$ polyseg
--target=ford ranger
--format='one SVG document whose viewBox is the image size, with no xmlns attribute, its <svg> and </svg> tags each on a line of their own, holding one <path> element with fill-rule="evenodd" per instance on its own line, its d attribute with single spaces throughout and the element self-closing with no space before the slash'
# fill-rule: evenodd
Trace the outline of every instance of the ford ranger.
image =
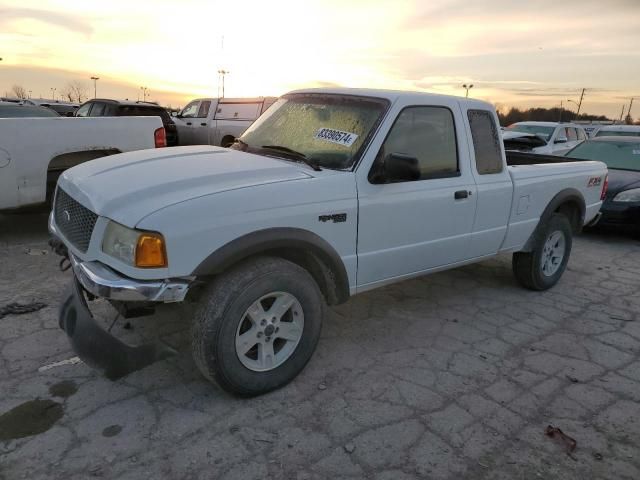
<svg viewBox="0 0 640 480">
<path fill-rule="evenodd" d="M 126 345 L 99 327 L 88 309 L 88 299 L 105 298 L 120 310 L 130 312 L 162 302 L 183 302 L 187 297 L 199 304 L 191 324 L 193 357 L 204 376 L 237 395 L 257 395 L 285 385 L 303 369 L 318 343 L 325 306 L 345 302 L 353 295 L 406 279 L 480 261 L 505 252 L 512 252 L 515 277 L 527 289 L 546 290 L 558 282 L 568 263 L 574 234 L 598 216 L 607 182 L 607 167 L 599 161 L 561 161 L 536 163 L 536 155 L 518 153 L 513 166 L 508 166 L 494 108 L 483 101 L 422 93 L 342 89 L 312 89 L 285 94 L 228 149 L 209 146 L 131 152 L 89 162 L 65 171 L 59 180 L 49 224 L 51 233 L 66 247 L 75 278 L 61 305 L 60 323 L 81 358 L 108 373 L 120 360 L 143 366 L 154 349 Z"/>
</svg>

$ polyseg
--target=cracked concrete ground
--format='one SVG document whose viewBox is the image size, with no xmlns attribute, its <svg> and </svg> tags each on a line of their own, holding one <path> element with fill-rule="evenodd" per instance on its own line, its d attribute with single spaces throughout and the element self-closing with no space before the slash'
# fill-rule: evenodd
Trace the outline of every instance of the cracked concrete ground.
<svg viewBox="0 0 640 480">
<path fill-rule="evenodd" d="M 57 257 L 38 251 L 46 248 L 45 214 L 0 216 L 0 303 L 42 301 L 50 306 L 37 312 L 0 318 L 0 414 L 33 399 L 51 399 L 63 405 L 63 416 L 48 430 L 38 435 L 0 442 L 0 479 L 152 478 L 159 479 L 281 479 L 368 478 L 382 480 L 435 479 L 542 479 L 640 479 L 640 243 L 632 238 L 594 233 L 576 238 L 568 271 L 553 290 L 541 293 L 521 289 L 512 278 L 508 256 L 366 293 L 328 312 L 319 346 L 309 365 L 291 385 L 270 394 L 249 400 L 230 397 L 200 377 L 187 349 L 189 308 L 165 308 L 155 317 L 132 320 L 133 330 L 125 330 L 121 321 L 113 330 L 133 340 L 157 335 L 180 350 L 180 354 L 111 383 L 82 363 L 60 366 L 39 372 L 39 367 L 74 357 L 64 334 L 57 327 L 56 312 L 59 296 L 71 275 L 57 270 Z M 543 434 L 548 424 L 558 427 L 577 441 L 577 448 L 570 458 L 561 444 Z M 114 313 L 98 303 L 94 308 L 106 323 Z"/>
</svg>

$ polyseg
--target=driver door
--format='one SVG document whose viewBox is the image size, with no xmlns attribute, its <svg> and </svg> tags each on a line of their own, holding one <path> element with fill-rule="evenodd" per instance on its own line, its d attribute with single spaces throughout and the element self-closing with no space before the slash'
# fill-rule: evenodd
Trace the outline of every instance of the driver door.
<svg viewBox="0 0 640 480">
<path fill-rule="evenodd" d="M 476 185 L 469 167 L 469 150 L 463 132 L 461 113 L 457 102 L 452 99 L 442 99 L 431 105 L 407 105 L 398 113 L 383 143 L 377 150 L 376 157 L 367 176 L 359 170 L 358 181 L 359 215 L 358 238 L 358 288 L 368 289 L 390 280 L 414 275 L 464 260 L 471 254 L 468 245 L 473 229 L 477 194 Z M 416 158 L 421 174 L 417 180 L 390 183 L 378 179 L 372 174 L 391 152 Z"/>
<path fill-rule="evenodd" d="M 200 106 L 201 100 L 194 100 L 188 104 L 180 113 L 175 122 L 177 127 L 180 145 L 194 145 L 196 140 L 195 135 L 195 131 L 194 120 L 196 119 Z"/>
</svg>

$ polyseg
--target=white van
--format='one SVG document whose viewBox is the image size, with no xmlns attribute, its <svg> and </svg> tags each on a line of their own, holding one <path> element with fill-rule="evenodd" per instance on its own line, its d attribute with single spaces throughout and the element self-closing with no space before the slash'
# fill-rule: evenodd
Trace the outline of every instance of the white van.
<svg viewBox="0 0 640 480">
<path fill-rule="evenodd" d="M 178 129 L 179 145 L 212 145 L 228 147 L 272 104 L 276 101 L 277 97 L 259 97 L 257 98 L 202 98 L 193 100 L 182 109 L 174 119 Z"/>
</svg>

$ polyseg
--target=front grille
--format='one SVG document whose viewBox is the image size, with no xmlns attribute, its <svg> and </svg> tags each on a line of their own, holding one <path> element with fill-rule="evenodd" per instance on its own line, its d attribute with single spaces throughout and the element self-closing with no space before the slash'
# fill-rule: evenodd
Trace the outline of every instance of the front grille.
<svg viewBox="0 0 640 480">
<path fill-rule="evenodd" d="M 55 222 L 57 227 L 69 242 L 79 250 L 84 253 L 87 251 L 93 230 L 95 226 L 98 216 L 75 200 L 67 194 L 62 189 L 58 188 L 56 194 L 54 213 Z"/>
</svg>

